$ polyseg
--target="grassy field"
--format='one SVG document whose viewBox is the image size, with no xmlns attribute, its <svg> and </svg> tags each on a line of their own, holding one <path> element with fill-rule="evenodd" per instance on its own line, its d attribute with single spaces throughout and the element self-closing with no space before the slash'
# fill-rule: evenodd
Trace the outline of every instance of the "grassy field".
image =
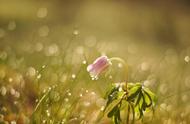
<svg viewBox="0 0 190 124">
<path fill-rule="evenodd" d="M 158 98 L 155 108 L 154 114 L 147 112 L 142 120 L 136 120 L 137 124 L 190 124 L 190 69 L 190 26 L 189 1 L 161 1 L 154 3 L 150 1 L 142 2 L 137 0 L 136 2 L 128 1 L 66 1 L 57 0 L 53 1 L 19 0 L 1 0 L 0 3 L 0 124 L 95 124 L 99 114 L 106 103 L 104 96 L 111 83 L 117 83 L 125 81 L 124 68 L 121 63 L 117 62 L 113 63 L 111 72 L 107 75 L 101 75 L 98 80 L 92 80 L 87 71 L 87 66 L 100 56 L 105 54 L 109 57 L 119 57 L 125 60 L 128 66 L 128 81 L 134 83 L 139 82 L 153 91 Z M 106 116 L 97 124 L 108 124 L 113 123 Z"/>
</svg>

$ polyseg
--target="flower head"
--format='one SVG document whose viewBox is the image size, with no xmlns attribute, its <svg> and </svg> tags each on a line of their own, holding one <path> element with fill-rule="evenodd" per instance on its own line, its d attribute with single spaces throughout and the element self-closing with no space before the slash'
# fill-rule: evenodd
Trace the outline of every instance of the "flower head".
<svg viewBox="0 0 190 124">
<path fill-rule="evenodd" d="M 97 77 L 98 79 L 99 74 L 101 74 L 103 72 L 109 67 L 110 63 L 110 62 L 107 56 L 102 56 L 98 58 L 93 62 L 93 64 L 88 65 L 87 70 L 90 74 L 91 77 L 96 79 Z"/>
</svg>

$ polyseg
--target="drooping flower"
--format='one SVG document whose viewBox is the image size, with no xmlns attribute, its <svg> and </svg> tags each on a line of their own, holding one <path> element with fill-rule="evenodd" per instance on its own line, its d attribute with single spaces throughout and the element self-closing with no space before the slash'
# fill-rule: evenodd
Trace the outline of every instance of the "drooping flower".
<svg viewBox="0 0 190 124">
<path fill-rule="evenodd" d="M 93 79 L 97 79 L 99 75 L 100 74 L 106 70 L 110 65 L 111 63 L 108 58 L 107 56 L 102 56 L 98 58 L 93 62 L 93 64 L 88 65 L 87 70 L 90 74 L 90 75 Z"/>
</svg>

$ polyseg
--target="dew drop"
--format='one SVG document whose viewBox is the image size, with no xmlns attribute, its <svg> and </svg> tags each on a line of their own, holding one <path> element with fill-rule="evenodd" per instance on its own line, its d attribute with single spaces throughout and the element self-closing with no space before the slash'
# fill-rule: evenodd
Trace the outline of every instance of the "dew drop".
<svg viewBox="0 0 190 124">
<path fill-rule="evenodd" d="M 40 79 L 41 78 L 41 74 L 38 74 L 37 77 L 37 79 Z"/>
<path fill-rule="evenodd" d="M 7 90 L 5 86 L 2 86 L 0 90 L 2 96 L 5 96 L 7 92 Z"/>
<path fill-rule="evenodd" d="M 73 33 L 74 35 L 78 35 L 79 33 L 79 31 L 78 30 L 74 30 Z"/>
<path fill-rule="evenodd" d="M 53 56 L 58 55 L 59 51 L 59 48 L 57 44 L 52 44 L 46 48 L 45 51 L 45 55 L 48 56 Z"/>
<path fill-rule="evenodd" d="M 84 52 L 84 47 L 83 46 L 80 46 L 76 47 L 76 53 L 80 54 L 81 56 Z"/>
<path fill-rule="evenodd" d="M 17 91 L 16 91 L 14 96 L 17 98 L 21 97 L 20 96 L 20 93 Z"/>
<path fill-rule="evenodd" d="M 35 68 L 31 67 L 29 67 L 26 73 L 26 75 L 30 77 L 34 77 L 36 75 L 36 71 Z"/>
<path fill-rule="evenodd" d="M 85 59 L 82 63 L 85 65 L 87 63 Z"/>
<path fill-rule="evenodd" d="M 82 97 L 83 95 L 81 92 L 79 96 Z"/>
<path fill-rule="evenodd" d="M 96 95 L 96 93 L 95 92 L 91 92 L 91 95 Z"/>
<path fill-rule="evenodd" d="M 189 56 L 185 56 L 184 60 L 186 61 L 184 62 L 188 62 L 186 63 L 190 62 L 190 57 Z"/>
<path fill-rule="evenodd" d="M 100 110 L 103 111 L 104 111 L 104 108 L 106 107 L 102 106 Z"/>
<path fill-rule="evenodd" d="M 145 84 L 143 85 L 147 87 L 151 85 L 151 82 L 148 80 L 146 80 L 142 83 Z"/>
<path fill-rule="evenodd" d="M 46 66 L 47 65 L 43 65 L 42 68 L 44 69 Z"/>
<path fill-rule="evenodd" d="M 110 79 L 114 78 L 110 75 L 109 78 Z"/>
<path fill-rule="evenodd" d="M 49 110 L 46 110 L 46 113 L 48 117 L 50 117 L 50 113 Z"/>
<path fill-rule="evenodd" d="M 14 119 L 13 122 L 12 120 L 10 124 L 16 124 L 16 121 Z"/>
<path fill-rule="evenodd" d="M 65 98 L 64 101 L 67 102 L 70 100 L 67 98 Z"/>
<path fill-rule="evenodd" d="M 71 77 L 74 79 L 76 78 L 76 75 L 74 74 L 73 73 Z"/>
<path fill-rule="evenodd" d="M 147 71 L 149 68 L 149 64 L 147 62 L 143 62 L 141 65 L 141 70 L 143 71 Z"/>
<path fill-rule="evenodd" d="M 89 107 L 90 106 L 90 102 L 86 101 L 84 103 L 83 101 L 83 105 L 86 107 Z"/>
<path fill-rule="evenodd" d="M 69 92 L 68 95 L 69 96 L 73 95 Z"/>
<path fill-rule="evenodd" d="M 11 78 L 9 78 L 8 81 L 11 82 L 14 80 Z"/>
<path fill-rule="evenodd" d="M 118 67 L 121 68 L 123 67 L 123 64 L 122 63 L 118 63 Z"/>
<path fill-rule="evenodd" d="M 167 106 L 167 104 L 166 103 L 162 103 L 160 106 L 162 110 L 163 109 L 166 110 Z"/>
<path fill-rule="evenodd" d="M 11 88 L 10 90 L 10 94 L 13 95 L 15 95 L 15 91 L 16 92 L 14 88 Z"/>
<path fill-rule="evenodd" d="M 67 76 L 68 75 L 64 74 L 60 77 L 59 81 L 60 79 L 60 83 L 61 81 L 62 83 L 66 81 L 67 80 Z"/>
<path fill-rule="evenodd" d="M 123 91 L 122 87 L 119 87 L 119 90 L 120 92 Z"/>
<path fill-rule="evenodd" d="M 46 120 L 43 120 L 42 123 L 46 123 Z"/>
</svg>

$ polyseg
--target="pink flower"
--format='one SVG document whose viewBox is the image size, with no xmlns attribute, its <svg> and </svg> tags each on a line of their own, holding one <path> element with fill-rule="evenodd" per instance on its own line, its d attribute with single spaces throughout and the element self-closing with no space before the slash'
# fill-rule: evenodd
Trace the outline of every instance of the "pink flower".
<svg viewBox="0 0 190 124">
<path fill-rule="evenodd" d="M 88 65 L 87 70 L 90 74 L 91 77 L 97 79 L 100 73 L 104 72 L 109 66 L 111 64 L 107 56 L 102 56 L 98 58 L 93 62 L 93 64 Z"/>
</svg>

